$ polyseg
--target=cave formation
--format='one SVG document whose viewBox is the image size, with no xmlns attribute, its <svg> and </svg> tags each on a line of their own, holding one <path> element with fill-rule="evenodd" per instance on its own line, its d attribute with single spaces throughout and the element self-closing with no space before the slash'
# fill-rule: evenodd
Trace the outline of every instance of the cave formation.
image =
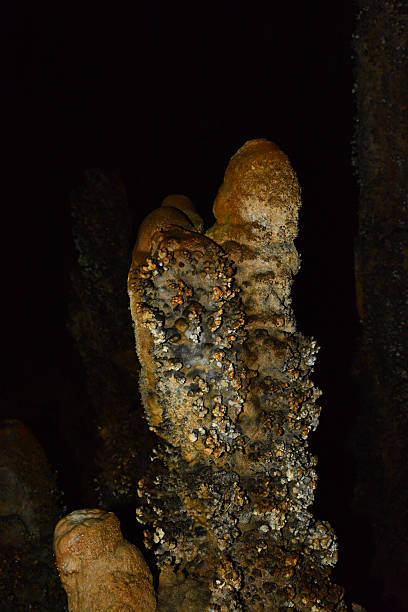
<svg viewBox="0 0 408 612">
<path fill-rule="evenodd" d="M 323 393 L 320 425 L 310 437 L 311 452 L 319 457 L 314 515 L 330 520 L 338 537 L 339 560 L 332 573 L 334 582 L 345 586 L 346 596 L 376 612 L 406 610 L 407 593 L 406 452 L 407 424 L 406 200 L 407 6 L 398 1 L 357 0 L 352 11 L 351 3 L 319 3 L 313 9 L 301 2 L 295 12 L 274 5 L 260 17 L 251 9 L 200 21 L 186 29 L 188 17 L 166 11 L 135 38 L 135 22 L 100 6 L 98 16 L 84 6 L 80 18 L 67 12 L 59 23 L 57 12 L 19 13 L 10 32 L 21 53 L 16 61 L 15 92 L 4 130 L 11 135 L 7 158 L 17 160 L 6 211 L 13 219 L 5 239 L 5 276 L 9 299 L 5 299 L 4 392 L 1 427 L 2 487 L 0 522 L 0 600 L 5 611 L 66 610 L 66 601 L 52 557 L 52 532 L 58 520 L 75 508 L 98 507 L 117 513 L 125 538 L 144 552 L 157 588 L 159 579 L 154 549 L 145 549 L 143 531 L 135 519 L 135 509 L 144 514 L 137 486 L 148 470 L 156 438 L 144 419 L 138 388 L 139 366 L 136 361 L 125 286 L 136 228 L 165 195 L 183 189 L 194 199 L 207 227 L 213 223 L 207 204 L 215 196 L 227 159 L 248 139 L 265 135 L 286 150 L 302 182 L 304 202 L 296 247 L 303 254 L 302 269 L 294 285 L 294 307 L 301 331 L 315 335 L 322 348 L 314 376 Z M 166 200 L 164 208 L 187 207 L 191 224 L 202 233 L 201 222 L 183 198 Z M 59 254 L 63 247 L 67 273 L 63 283 Z M 143 59 L 145 70 L 135 74 L 135 57 Z M 353 119 L 353 160 L 356 184 L 350 166 Z M 353 285 L 353 253 L 357 298 Z"/>
<path fill-rule="evenodd" d="M 152 466 L 137 485 L 142 502 L 136 514 L 145 526 L 145 546 L 154 547 L 160 570 L 158 599 L 159 610 L 222 611 L 236 610 L 271 611 L 290 608 L 304 612 L 346 610 L 342 589 L 329 582 L 330 569 L 337 561 L 336 538 L 329 524 L 313 517 L 310 508 L 317 479 L 315 458 L 308 452 L 307 435 L 317 427 L 320 409 L 316 402 L 321 393 L 310 380 L 317 350 L 316 342 L 299 333 L 291 306 L 291 286 L 300 264 L 294 241 L 297 235 L 301 187 L 286 155 L 273 143 L 263 139 L 246 142 L 231 159 L 214 203 L 215 225 L 204 234 L 198 232 L 202 224 L 190 202 L 174 197 L 148 215 L 138 232 L 129 279 L 129 294 L 141 370 L 140 387 L 148 424 L 158 437 L 152 457 Z"/>
</svg>

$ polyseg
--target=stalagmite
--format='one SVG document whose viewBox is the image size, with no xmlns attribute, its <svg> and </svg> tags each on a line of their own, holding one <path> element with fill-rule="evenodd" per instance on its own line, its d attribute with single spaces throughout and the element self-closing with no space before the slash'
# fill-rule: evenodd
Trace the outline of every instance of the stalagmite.
<svg viewBox="0 0 408 612">
<path fill-rule="evenodd" d="M 157 609 L 151 574 L 139 550 L 123 538 L 118 519 L 113 513 L 95 509 L 76 510 L 59 522 L 55 528 L 54 545 L 57 565 L 63 585 L 67 593 L 69 612 L 153 612 Z"/>
<path fill-rule="evenodd" d="M 298 333 L 290 302 L 291 284 L 299 266 L 295 245 L 300 194 L 297 178 L 287 158 L 276 145 L 261 139 L 247 142 L 231 160 L 214 205 L 216 223 L 204 236 L 196 212 L 175 197 L 148 216 L 139 231 L 129 278 L 129 293 L 138 354 L 142 367 L 140 387 L 149 427 L 159 436 L 150 471 L 139 483 L 140 507 L 137 511 L 140 522 L 146 524 L 146 545 L 155 549 L 160 569 L 159 604 L 160 611 L 273 611 L 290 608 L 304 612 L 346 610 L 342 589 L 329 581 L 330 570 L 338 558 L 335 536 L 328 523 L 316 520 L 310 512 L 316 480 L 316 459 L 308 452 L 307 437 L 318 423 L 320 408 L 315 404 L 320 394 L 309 378 L 317 351 L 316 342 Z"/>
</svg>

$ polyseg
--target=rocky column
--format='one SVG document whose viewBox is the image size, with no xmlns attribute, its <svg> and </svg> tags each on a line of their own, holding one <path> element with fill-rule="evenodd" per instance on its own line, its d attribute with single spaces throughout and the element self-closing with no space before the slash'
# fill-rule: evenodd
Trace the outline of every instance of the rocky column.
<svg viewBox="0 0 408 612">
<path fill-rule="evenodd" d="M 129 277 L 129 292 L 139 358 L 142 366 L 141 391 L 149 426 L 159 436 L 151 471 L 138 483 L 142 504 L 138 511 L 139 520 L 150 525 L 145 533 L 147 546 L 154 546 L 160 568 L 159 608 L 163 611 L 273 611 L 289 607 L 303 612 L 345 610 L 342 589 L 330 583 L 329 574 L 338 557 L 335 536 L 328 523 L 317 521 L 310 511 L 316 480 L 316 459 L 308 453 L 307 434 L 317 426 L 320 409 L 315 403 L 320 394 L 310 379 L 317 349 L 316 342 L 298 333 L 290 304 L 291 285 L 298 268 L 298 256 L 294 244 L 300 200 L 299 184 L 289 161 L 276 145 L 263 139 L 247 142 L 231 160 L 213 209 L 217 222 L 205 236 L 198 231 L 201 226 L 186 208 L 179 207 L 176 201 L 151 213 L 140 229 Z"/>
</svg>

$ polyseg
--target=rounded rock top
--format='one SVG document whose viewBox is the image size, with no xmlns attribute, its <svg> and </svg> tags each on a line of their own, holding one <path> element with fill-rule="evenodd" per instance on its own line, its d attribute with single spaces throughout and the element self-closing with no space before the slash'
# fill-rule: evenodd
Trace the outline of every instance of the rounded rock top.
<svg viewBox="0 0 408 612">
<path fill-rule="evenodd" d="M 299 182 L 286 154 L 274 143 L 265 139 L 248 140 L 231 159 L 225 173 L 224 180 L 216 197 L 213 211 L 218 223 L 236 225 L 249 223 L 258 224 L 268 230 L 276 223 L 278 217 L 286 216 L 290 222 L 292 217 L 296 215 L 301 203 Z M 284 218 L 280 218 L 280 224 L 284 222 Z"/>
<path fill-rule="evenodd" d="M 120 527 L 120 522 L 114 513 L 98 509 L 83 509 L 72 512 L 57 523 L 54 534 L 54 548 L 57 559 L 64 556 L 68 549 L 71 554 L 86 558 L 95 558 L 103 551 L 106 553 L 108 549 L 114 549 L 117 544 L 123 538 Z"/>
</svg>

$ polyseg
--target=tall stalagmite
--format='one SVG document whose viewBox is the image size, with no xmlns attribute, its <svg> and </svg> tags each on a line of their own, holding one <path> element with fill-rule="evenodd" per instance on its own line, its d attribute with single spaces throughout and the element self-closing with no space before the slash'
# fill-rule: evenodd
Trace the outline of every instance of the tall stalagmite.
<svg viewBox="0 0 408 612">
<path fill-rule="evenodd" d="M 205 234 L 201 234 L 202 223 L 188 200 L 173 196 L 147 217 L 139 231 L 129 278 L 129 291 L 138 354 L 142 367 L 140 387 L 149 426 L 159 436 L 149 472 L 139 483 L 139 520 L 147 525 L 146 544 L 154 547 L 160 568 L 159 609 L 163 611 L 246 610 L 253 612 L 291 609 L 306 611 L 346 610 L 342 589 L 329 581 L 330 570 L 337 560 L 336 540 L 329 523 L 316 520 L 309 511 L 316 483 L 315 458 L 308 451 L 307 435 L 317 427 L 320 409 L 315 402 L 321 394 L 309 378 L 315 360 L 316 342 L 298 333 L 290 302 L 291 284 L 300 264 L 295 245 L 300 194 L 297 178 L 285 154 L 276 145 L 263 139 L 247 142 L 231 160 L 214 205 L 215 225 Z"/>
</svg>

